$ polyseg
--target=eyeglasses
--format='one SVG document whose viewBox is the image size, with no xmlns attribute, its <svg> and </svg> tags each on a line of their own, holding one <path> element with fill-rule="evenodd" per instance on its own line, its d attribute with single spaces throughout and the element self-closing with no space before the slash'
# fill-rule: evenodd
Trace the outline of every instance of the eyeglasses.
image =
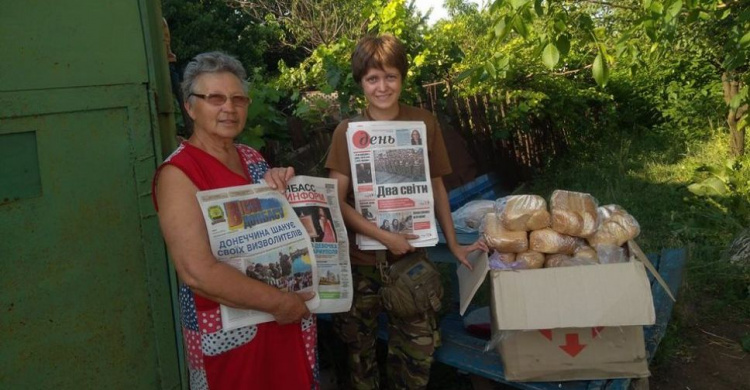
<svg viewBox="0 0 750 390">
<path fill-rule="evenodd" d="M 237 95 L 229 97 L 225 95 L 221 94 L 204 94 L 190 93 L 189 96 L 194 96 L 202 99 L 206 101 L 210 104 L 216 106 L 221 106 L 225 104 L 228 99 L 231 99 L 232 105 L 239 107 L 245 107 L 249 105 L 251 101 L 250 97 L 247 96 Z"/>
</svg>

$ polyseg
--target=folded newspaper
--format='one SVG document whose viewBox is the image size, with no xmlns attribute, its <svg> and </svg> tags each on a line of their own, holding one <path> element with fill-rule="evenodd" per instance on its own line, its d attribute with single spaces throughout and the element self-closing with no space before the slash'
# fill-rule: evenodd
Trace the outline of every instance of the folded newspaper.
<svg viewBox="0 0 750 390">
<path fill-rule="evenodd" d="M 286 197 L 300 220 L 307 234 L 311 239 L 318 272 L 318 294 L 321 300 L 321 305 L 313 312 L 320 313 L 333 313 L 349 311 L 352 301 L 353 288 L 349 254 L 348 238 L 338 202 L 337 181 L 333 179 L 302 176 L 297 176 L 292 179 L 287 186 Z"/>
<path fill-rule="evenodd" d="M 311 201 L 295 202 L 299 207 L 308 210 L 316 203 L 319 210 L 314 222 L 311 215 L 303 215 L 305 223 L 298 216 L 299 212 L 290 205 L 285 196 L 263 184 L 257 184 L 197 192 L 197 197 L 204 216 L 213 255 L 219 260 L 237 269 L 249 277 L 289 292 L 316 291 L 317 295 L 306 304 L 313 313 L 348 311 L 351 301 L 352 290 L 347 238 L 337 202 L 334 180 L 305 177 L 295 177 L 289 184 L 290 188 L 303 190 L 294 193 Z M 273 315 L 261 311 L 239 309 L 221 305 L 221 313 L 224 329 L 229 330 L 244 326 L 273 321 Z M 322 226 L 319 231 L 315 228 L 307 229 L 306 222 L 312 226 Z M 326 199 L 323 203 L 313 202 L 312 198 L 319 199 Z M 316 255 L 316 248 L 321 254 L 321 265 Z M 314 229 L 317 235 L 312 240 L 310 234 Z"/>
<path fill-rule="evenodd" d="M 420 121 L 366 121 L 349 123 L 347 131 L 347 139 L 350 158 L 356 210 L 367 219 L 382 229 L 397 233 L 418 235 L 418 239 L 410 240 L 411 245 L 418 247 L 427 247 L 437 245 L 438 235 L 435 222 L 433 195 L 426 142 L 426 125 Z M 356 243 L 361 250 L 380 250 L 387 249 L 383 244 L 368 236 L 356 234 Z"/>
</svg>

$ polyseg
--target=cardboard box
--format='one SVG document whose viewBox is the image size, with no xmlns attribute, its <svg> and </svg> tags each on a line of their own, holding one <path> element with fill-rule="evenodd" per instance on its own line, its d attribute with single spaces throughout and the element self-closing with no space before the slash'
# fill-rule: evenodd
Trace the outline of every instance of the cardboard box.
<svg viewBox="0 0 750 390">
<path fill-rule="evenodd" d="M 515 271 L 490 271 L 486 253 L 473 257 L 474 272 L 460 266 L 459 273 L 462 315 L 487 274 L 490 273 L 492 293 L 491 304 L 493 335 L 504 335 L 497 349 L 502 357 L 507 379 L 518 381 L 538 381 L 646 377 L 649 373 L 642 326 L 655 324 L 655 314 L 651 289 L 644 264 L 635 259 L 625 263 Z"/>
</svg>

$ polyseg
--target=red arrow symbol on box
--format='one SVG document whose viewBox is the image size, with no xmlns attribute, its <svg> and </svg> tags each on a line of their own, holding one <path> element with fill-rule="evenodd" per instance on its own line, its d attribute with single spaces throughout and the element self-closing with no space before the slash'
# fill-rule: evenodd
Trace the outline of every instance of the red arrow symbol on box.
<svg viewBox="0 0 750 390">
<path fill-rule="evenodd" d="M 585 344 L 579 344 L 579 334 L 566 334 L 566 344 L 559 346 L 562 350 L 572 357 L 574 357 L 580 353 L 586 346 Z"/>
<path fill-rule="evenodd" d="M 550 329 L 540 329 L 539 332 L 546 338 L 550 341 L 552 341 L 552 330 Z"/>
</svg>

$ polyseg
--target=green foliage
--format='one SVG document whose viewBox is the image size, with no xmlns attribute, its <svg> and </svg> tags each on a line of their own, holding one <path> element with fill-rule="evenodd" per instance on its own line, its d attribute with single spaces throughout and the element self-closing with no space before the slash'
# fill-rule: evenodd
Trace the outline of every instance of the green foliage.
<svg viewBox="0 0 750 390">
<path fill-rule="evenodd" d="M 248 113 L 247 122 L 244 130 L 238 137 L 238 141 L 255 148 L 260 149 L 266 145 L 266 139 L 275 139 L 277 140 L 286 138 L 286 116 L 277 108 L 282 97 L 281 92 L 276 89 L 273 85 L 264 82 L 265 78 L 261 70 L 256 67 L 251 80 L 249 94 L 252 99 L 252 103 L 248 108 Z"/>
<path fill-rule="evenodd" d="M 704 213 L 710 218 L 717 216 L 716 212 L 710 212 L 714 209 L 719 210 L 718 215 L 725 213 L 719 220 L 723 223 L 741 230 L 750 220 L 750 159 L 746 158 L 743 160 L 727 160 L 722 166 L 704 165 L 696 168 L 694 182 L 686 188 L 707 203 Z"/>
<path fill-rule="evenodd" d="M 326 95 L 336 94 L 342 117 L 351 116 L 364 105 L 359 84 L 355 83 L 351 74 L 350 56 L 357 41 L 342 36 L 335 43 L 318 45 L 309 56 L 296 67 L 290 67 L 283 61 L 279 63 L 280 74 L 276 84 L 279 88 L 288 92 L 295 103 L 294 114 L 312 124 L 320 124 L 328 121 L 330 114 L 329 105 L 320 99 L 307 97 L 306 92 L 319 92 Z M 422 80 L 421 69 L 430 55 L 430 51 L 424 49 L 421 33 L 425 27 L 425 19 L 415 12 L 413 5 L 408 5 L 402 0 L 392 1 L 372 0 L 368 6 L 361 8 L 361 15 L 355 15 L 367 25 L 368 33 L 373 34 L 389 33 L 401 39 L 406 45 L 411 66 L 405 84 L 402 100 L 409 102 L 416 98 L 418 84 Z"/>
<path fill-rule="evenodd" d="M 171 35 L 171 46 L 178 58 L 179 68 L 183 68 L 186 63 L 197 54 L 208 51 L 219 50 L 236 56 L 247 69 L 259 67 L 268 72 L 274 69 L 279 58 L 294 59 L 295 64 L 300 59 L 300 53 L 288 48 L 281 47 L 277 44 L 279 29 L 273 25 L 260 22 L 237 10 L 229 7 L 225 0 L 162 0 L 162 11 L 169 24 Z"/>
</svg>

